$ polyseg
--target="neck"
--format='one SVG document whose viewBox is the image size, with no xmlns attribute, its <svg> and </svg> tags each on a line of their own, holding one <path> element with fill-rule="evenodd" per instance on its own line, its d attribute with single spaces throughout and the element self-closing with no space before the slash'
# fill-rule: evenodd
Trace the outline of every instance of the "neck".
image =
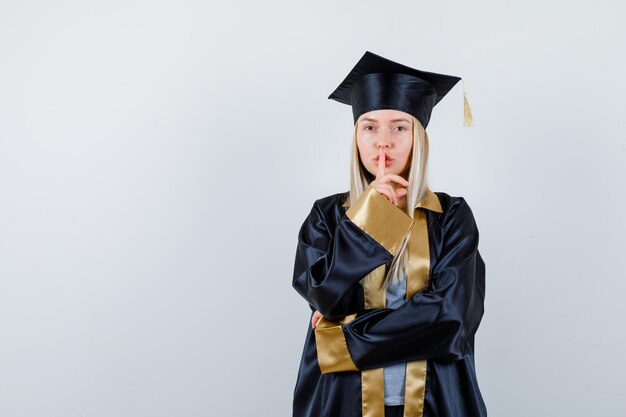
<svg viewBox="0 0 626 417">
<path fill-rule="evenodd" d="M 398 203 L 397 207 L 403 210 L 406 210 L 407 204 L 407 200 L 406 195 L 403 196 L 398 198 Z"/>
</svg>

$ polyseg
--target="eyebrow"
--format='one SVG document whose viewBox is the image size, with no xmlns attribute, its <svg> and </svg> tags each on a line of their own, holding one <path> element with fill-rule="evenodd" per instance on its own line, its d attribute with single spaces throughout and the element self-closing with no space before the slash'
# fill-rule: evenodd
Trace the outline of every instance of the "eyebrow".
<svg viewBox="0 0 626 417">
<path fill-rule="evenodd" d="M 368 121 L 378 123 L 378 120 L 370 118 L 363 118 L 359 123 Z M 399 122 L 403 122 L 410 123 L 407 119 L 395 119 L 390 121 L 392 122 L 391 123 Z"/>
</svg>

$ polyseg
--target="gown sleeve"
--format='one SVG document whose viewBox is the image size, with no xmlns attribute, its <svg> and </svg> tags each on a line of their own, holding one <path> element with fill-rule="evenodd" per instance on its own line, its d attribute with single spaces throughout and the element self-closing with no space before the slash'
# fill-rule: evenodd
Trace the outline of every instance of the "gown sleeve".
<svg viewBox="0 0 626 417">
<path fill-rule="evenodd" d="M 325 373 L 378 368 L 397 363 L 430 358 L 446 361 L 454 361 L 463 357 L 478 327 L 484 313 L 485 265 L 478 249 L 479 233 L 470 207 L 463 198 L 459 197 L 452 204 L 448 213 L 443 220 L 442 251 L 438 262 L 431 274 L 431 285 L 416 294 L 397 309 L 381 308 L 371 310 L 349 322 L 316 329 L 316 337 L 324 335 L 324 343 L 317 346 L 321 372 Z"/>
<path fill-rule="evenodd" d="M 360 286 L 359 281 L 376 268 L 391 261 L 400 244 L 409 231 L 414 220 L 387 200 L 370 185 L 340 219 L 335 227 L 330 227 L 319 204 L 315 202 L 309 214 L 299 230 L 292 285 L 295 290 L 309 303 L 312 309 L 317 309 L 327 320 L 336 321 L 357 311 L 362 298 L 358 291 Z"/>
</svg>

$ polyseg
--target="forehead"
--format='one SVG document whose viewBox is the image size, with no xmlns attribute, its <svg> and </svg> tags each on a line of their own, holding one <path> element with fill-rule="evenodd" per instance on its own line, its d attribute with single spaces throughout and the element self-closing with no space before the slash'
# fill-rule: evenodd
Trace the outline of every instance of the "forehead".
<svg viewBox="0 0 626 417">
<path fill-rule="evenodd" d="M 358 123 L 366 121 L 371 122 L 381 122 L 379 123 L 390 122 L 405 121 L 411 124 L 412 116 L 405 112 L 393 109 L 378 109 L 380 110 L 375 110 L 362 114 L 359 118 Z"/>
</svg>

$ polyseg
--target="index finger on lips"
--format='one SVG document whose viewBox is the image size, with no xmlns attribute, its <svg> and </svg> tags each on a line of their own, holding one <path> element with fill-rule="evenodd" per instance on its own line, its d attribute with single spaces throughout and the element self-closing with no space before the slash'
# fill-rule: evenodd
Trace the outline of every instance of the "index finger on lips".
<svg viewBox="0 0 626 417">
<path fill-rule="evenodd" d="M 383 150 L 381 147 L 379 150 L 379 156 L 378 167 L 377 171 L 376 178 L 380 178 L 384 176 L 385 159 L 385 155 Z"/>
</svg>

